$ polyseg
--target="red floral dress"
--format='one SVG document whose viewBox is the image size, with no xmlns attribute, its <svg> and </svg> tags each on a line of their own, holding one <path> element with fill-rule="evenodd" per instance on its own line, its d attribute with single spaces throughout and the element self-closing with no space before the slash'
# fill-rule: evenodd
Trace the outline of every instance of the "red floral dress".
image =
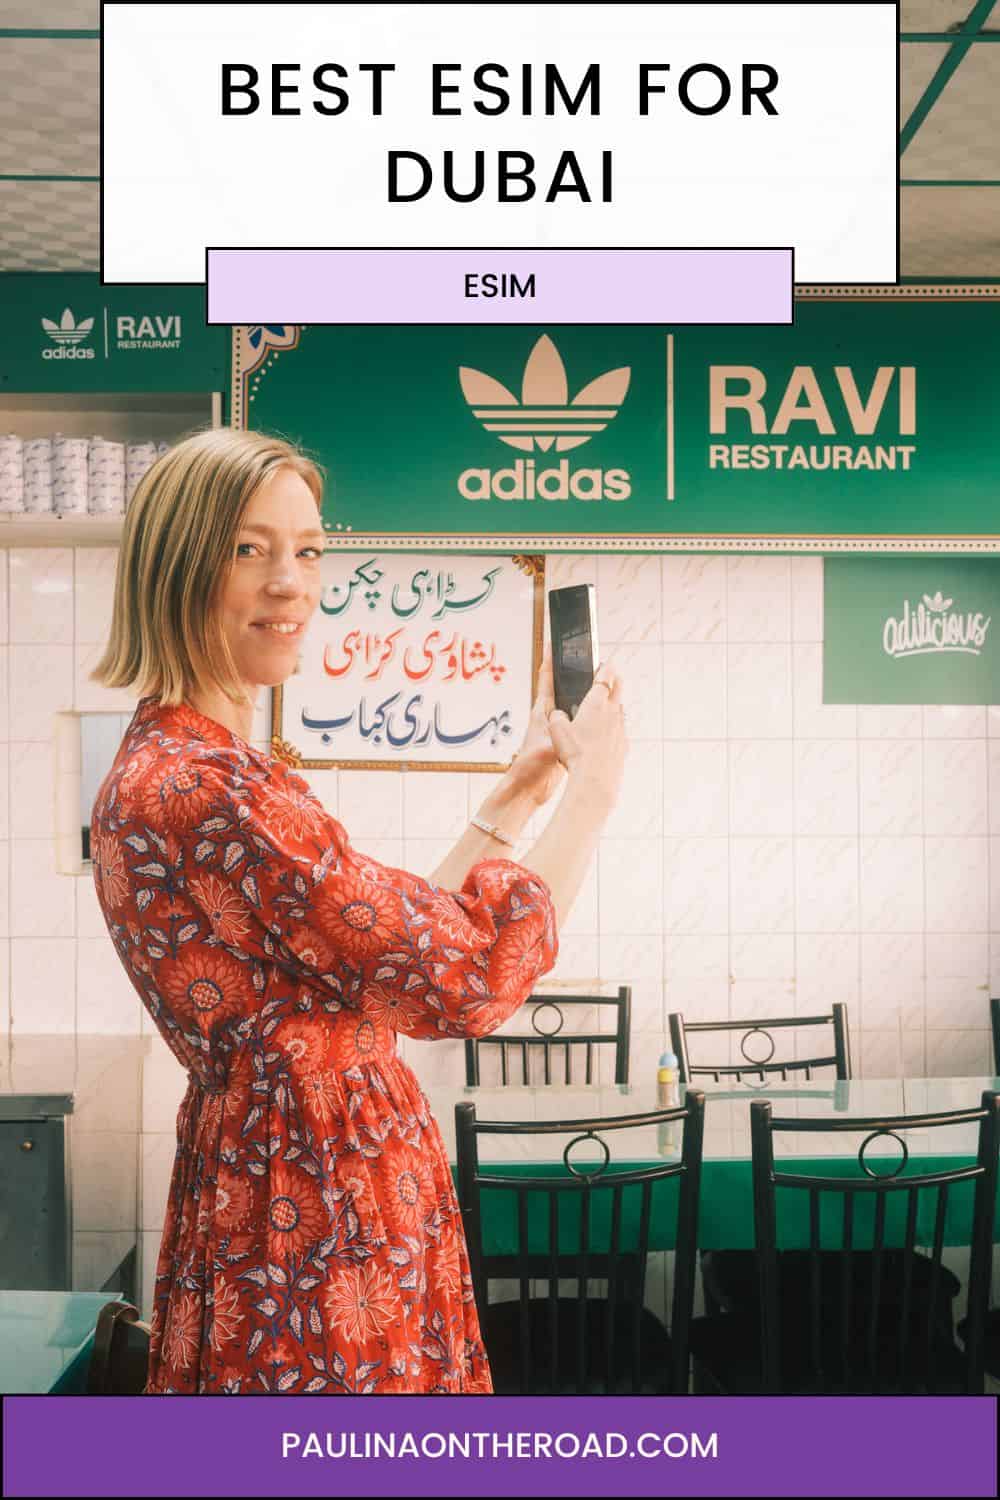
<svg viewBox="0 0 1000 1500">
<path fill-rule="evenodd" d="M 169 707 L 143 698 L 94 804 L 91 846 L 99 902 L 119 956 L 160 1033 L 190 1075 L 177 1118 L 177 1145 L 156 1275 L 147 1393 L 488 1393 L 493 1389 L 475 1306 L 461 1221 L 443 1140 L 414 1073 L 396 1053 L 396 1035 L 449 1039 L 490 1033 L 514 1012 L 555 961 L 558 943 L 549 889 L 538 876 L 505 858 L 480 861 L 456 894 L 361 855 L 301 778 L 188 705 Z"/>
</svg>

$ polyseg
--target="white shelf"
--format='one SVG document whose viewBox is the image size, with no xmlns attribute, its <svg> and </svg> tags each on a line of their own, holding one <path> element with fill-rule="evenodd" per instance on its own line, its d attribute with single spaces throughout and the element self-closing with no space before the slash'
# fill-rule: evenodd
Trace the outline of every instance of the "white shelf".
<svg viewBox="0 0 1000 1500">
<path fill-rule="evenodd" d="M 13 432 L 25 438 L 55 435 L 90 437 L 98 433 L 109 441 L 133 442 L 146 440 L 174 442 L 192 431 L 222 425 L 222 392 L 196 392 L 0 393 L 0 433 Z M 121 540 L 124 516 L 21 514 L 0 514 L 0 547 L 116 546 Z"/>
<path fill-rule="evenodd" d="M 123 516 L 59 516 L 43 514 L 1 514 L 0 519 L 0 547 L 57 547 L 80 546 L 113 546 L 120 542 L 124 520 Z"/>
<path fill-rule="evenodd" d="M 67 436 L 91 436 L 98 433 L 108 440 L 121 441 L 152 440 L 173 442 L 193 429 L 221 425 L 222 396 L 219 392 L 145 393 L 0 393 L 0 432 L 14 432 L 23 437 L 49 436 L 58 431 Z"/>
</svg>

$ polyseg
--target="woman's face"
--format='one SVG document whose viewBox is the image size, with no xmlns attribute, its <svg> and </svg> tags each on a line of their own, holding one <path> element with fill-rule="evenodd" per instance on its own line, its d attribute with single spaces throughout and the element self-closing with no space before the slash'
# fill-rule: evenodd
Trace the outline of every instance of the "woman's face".
<svg viewBox="0 0 1000 1500">
<path fill-rule="evenodd" d="M 308 484 L 293 470 L 286 467 L 274 471 L 252 496 L 237 535 L 233 565 L 221 595 L 222 626 L 240 678 L 250 686 L 273 686 L 283 683 L 294 671 L 305 631 L 320 599 L 320 560 L 325 540 L 316 503 Z"/>
</svg>

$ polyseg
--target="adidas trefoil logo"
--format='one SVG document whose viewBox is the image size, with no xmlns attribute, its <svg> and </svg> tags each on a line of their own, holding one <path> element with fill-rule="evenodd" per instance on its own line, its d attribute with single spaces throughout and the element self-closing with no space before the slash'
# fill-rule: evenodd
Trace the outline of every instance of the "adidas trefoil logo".
<svg viewBox="0 0 1000 1500">
<path fill-rule="evenodd" d="M 535 450 L 563 452 L 580 446 L 605 429 L 618 412 L 629 389 L 631 367 L 614 368 L 590 382 L 570 400 L 566 370 L 555 344 L 547 334 L 536 341 L 525 366 L 520 400 L 498 380 L 471 367 L 460 367 L 459 374 L 463 396 L 485 429 L 510 446 L 529 453 Z"/>
<path fill-rule="evenodd" d="M 87 340 L 94 327 L 94 317 L 83 318 L 77 323 L 71 310 L 66 306 L 58 323 L 45 317 L 41 319 L 42 326 L 51 343 L 44 346 L 41 351 L 41 357 L 45 360 L 92 360 L 96 357 L 94 347 L 78 347 L 82 341 Z"/>
<path fill-rule="evenodd" d="M 50 338 L 57 344 L 77 344 L 91 333 L 94 323 L 93 317 L 81 319 L 79 324 L 75 323 L 72 311 L 67 307 L 63 312 L 59 323 L 43 317 L 40 322 Z"/>
</svg>

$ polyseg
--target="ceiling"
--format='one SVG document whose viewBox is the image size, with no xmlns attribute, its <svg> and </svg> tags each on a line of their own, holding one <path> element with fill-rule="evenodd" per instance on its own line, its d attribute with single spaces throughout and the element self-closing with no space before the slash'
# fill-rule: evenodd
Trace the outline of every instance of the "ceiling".
<svg viewBox="0 0 1000 1500">
<path fill-rule="evenodd" d="M 1000 0 L 901 0 L 900 13 L 901 276 L 913 279 L 1000 277 Z M 99 0 L 0 0 L 0 271 L 97 271 L 99 267 Z"/>
</svg>

